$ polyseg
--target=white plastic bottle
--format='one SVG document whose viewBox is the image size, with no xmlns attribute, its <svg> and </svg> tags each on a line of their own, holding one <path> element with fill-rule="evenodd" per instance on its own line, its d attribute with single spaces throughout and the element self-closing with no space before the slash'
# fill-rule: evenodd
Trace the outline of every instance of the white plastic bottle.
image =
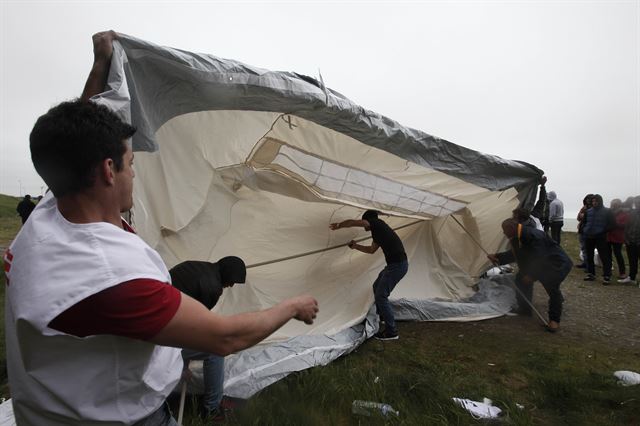
<svg viewBox="0 0 640 426">
<path fill-rule="evenodd" d="M 355 414 L 369 416 L 378 413 L 386 416 L 390 414 L 394 414 L 395 416 L 399 416 L 399 411 L 395 411 L 389 404 L 367 401 L 358 400 L 354 400 L 352 404 L 352 413 Z"/>
</svg>

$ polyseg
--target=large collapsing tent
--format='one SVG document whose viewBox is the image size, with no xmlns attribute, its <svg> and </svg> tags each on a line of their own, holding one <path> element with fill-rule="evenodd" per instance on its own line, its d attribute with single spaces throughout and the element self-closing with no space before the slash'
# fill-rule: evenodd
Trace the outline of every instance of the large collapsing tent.
<svg viewBox="0 0 640 426">
<path fill-rule="evenodd" d="M 354 228 L 330 232 L 329 223 L 359 217 L 365 209 L 377 209 L 402 238 L 409 258 L 410 270 L 391 296 L 399 319 L 474 320 L 505 314 L 512 302 L 512 290 L 481 280 L 478 293 L 478 277 L 489 265 L 483 250 L 494 251 L 504 245 L 499 223 L 519 204 L 531 203 L 542 171 L 531 165 L 479 153 L 402 125 L 358 106 L 314 78 L 287 72 L 271 72 L 234 61 L 161 47 L 122 34 L 115 44 L 107 91 L 94 99 L 114 109 L 139 129 L 133 139 L 136 171 L 133 220 L 140 235 L 161 254 L 168 267 L 189 259 L 213 261 L 230 254 L 242 257 L 249 266 L 247 285 L 227 290 L 215 310 L 227 314 L 264 309 L 287 297 L 309 293 L 319 300 L 320 314 L 312 327 L 293 320 L 256 347 L 228 358 L 224 393 L 245 398 L 292 371 L 325 364 L 356 347 L 377 328 L 371 285 L 385 263 L 381 251 L 372 256 L 347 249 L 344 243 L 370 234 Z"/>
</svg>

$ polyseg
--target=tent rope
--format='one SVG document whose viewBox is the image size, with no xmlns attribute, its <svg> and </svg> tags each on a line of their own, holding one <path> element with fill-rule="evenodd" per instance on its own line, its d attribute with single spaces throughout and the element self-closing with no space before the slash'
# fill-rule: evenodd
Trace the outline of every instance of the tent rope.
<svg viewBox="0 0 640 426">
<path fill-rule="evenodd" d="M 545 326 L 549 325 L 548 321 L 544 318 L 522 291 L 515 284 L 514 288 L 519 294 L 522 298 L 532 309 Z M 474 237 L 455 216 L 451 215 L 454 220 L 467 234 L 478 247 L 488 256 L 490 255 L 487 251 Z M 491 262 L 496 266 L 502 270 L 497 263 Z"/>
<path fill-rule="evenodd" d="M 336 245 L 303 253 L 298 254 L 285 257 L 273 260 L 261 262 L 253 264 L 246 266 L 247 269 L 262 266 L 294 259 L 311 255 L 343 247 L 348 246 L 349 243 L 345 243 Z M 423 222 L 423 220 L 419 220 L 412 222 L 392 229 L 395 231 Z M 352 241 L 357 242 L 361 242 L 373 238 L 370 236 L 366 236 Z"/>
</svg>

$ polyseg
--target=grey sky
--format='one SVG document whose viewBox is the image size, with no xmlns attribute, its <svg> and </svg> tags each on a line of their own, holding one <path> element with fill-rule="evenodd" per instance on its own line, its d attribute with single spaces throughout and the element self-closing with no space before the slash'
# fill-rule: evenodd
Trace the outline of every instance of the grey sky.
<svg viewBox="0 0 640 426">
<path fill-rule="evenodd" d="M 293 71 L 317 77 L 319 68 L 326 84 L 363 106 L 410 126 L 473 149 L 531 163 L 544 170 L 549 178 L 548 189 L 557 191 L 569 217 L 575 214 L 585 193 L 600 192 L 606 200 L 640 194 L 640 1 L 437 2 L 411 3 L 352 2 L 300 3 L 33 2 L 0 0 L 0 137 L 0 194 L 39 194 L 44 185 L 31 166 L 27 137 L 36 118 L 56 103 L 79 95 L 92 61 L 91 34 L 111 28 L 157 44 L 234 59 L 266 69 Z"/>
</svg>

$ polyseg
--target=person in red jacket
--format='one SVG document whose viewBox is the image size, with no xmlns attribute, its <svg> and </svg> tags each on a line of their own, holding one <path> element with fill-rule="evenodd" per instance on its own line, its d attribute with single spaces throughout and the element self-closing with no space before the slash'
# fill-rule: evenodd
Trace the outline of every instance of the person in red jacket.
<svg viewBox="0 0 640 426">
<path fill-rule="evenodd" d="M 609 257 L 613 251 L 619 271 L 619 282 L 623 282 L 627 277 L 625 263 L 622 253 L 622 247 L 624 243 L 624 231 L 629 215 L 628 210 L 623 205 L 622 201 L 619 199 L 613 199 L 610 204 L 610 207 L 614 220 L 613 228 L 607 233 L 607 238 L 609 249 Z"/>
</svg>

